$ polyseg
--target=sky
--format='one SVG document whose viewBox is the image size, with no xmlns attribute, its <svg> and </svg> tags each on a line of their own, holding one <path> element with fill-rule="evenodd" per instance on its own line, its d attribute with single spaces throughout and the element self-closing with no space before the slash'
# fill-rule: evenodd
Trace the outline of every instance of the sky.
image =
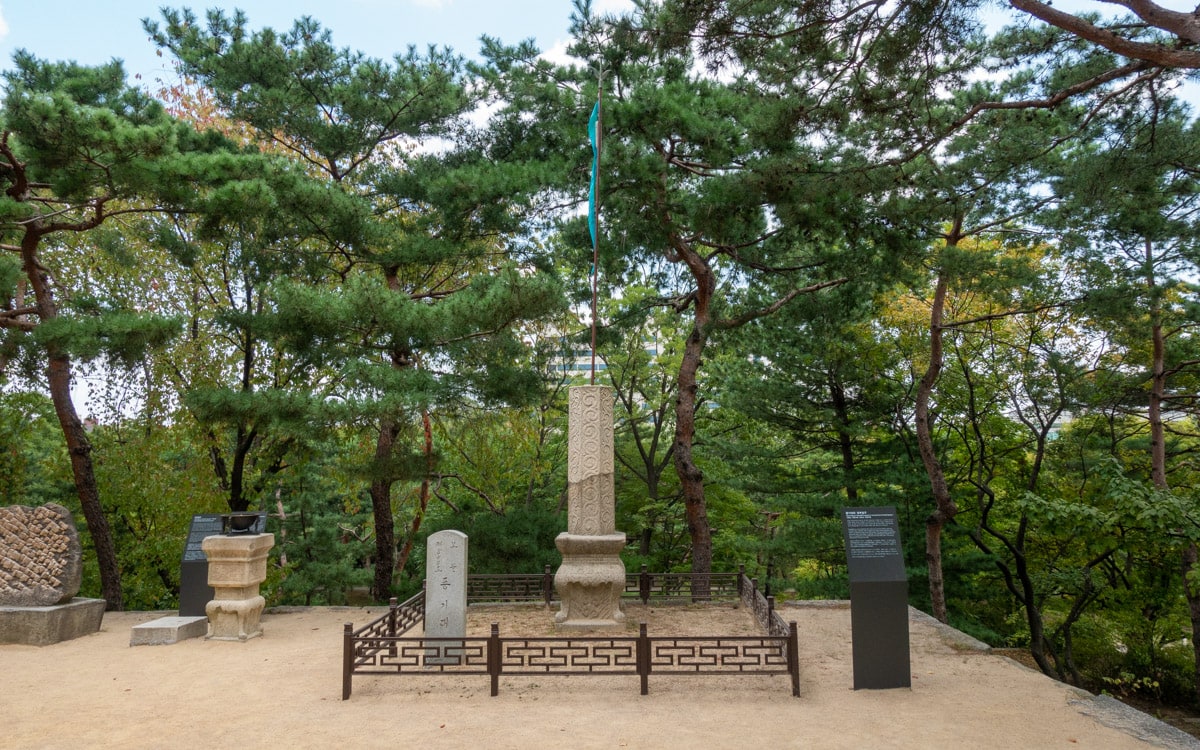
<svg viewBox="0 0 1200 750">
<path fill-rule="evenodd" d="M 142 29 L 142 18 L 161 21 L 160 7 L 192 7 L 201 18 L 208 8 L 219 7 L 230 13 L 238 7 L 247 13 L 252 30 L 268 26 L 286 32 L 297 17 L 310 15 L 332 32 L 334 44 L 387 60 L 414 44 L 421 52 L 431 44 L 450 47 L 468 57 L 478 56 L 480 36 L 485 34 L 513 44 L 532 37 L 542 51 L 559 58 L 568 41 L 569 18 L 573 10 L 572 0 L 327 0 L 204 0 L 188 3 L 169 0 L 0 0 L 0 70 L 10 69 L 13 52 L 23 48 L 43 59 L 97 65 L 118 57 L 124 61 L 127 74 L 151 88 L 156 80 L 174 81 L 169 57 L 160 57 Z M 1113 6 L 1096 0 L 1057 0 L 1056 7 L 1075 12 L 1082 10 L 1103 11 Z M 593 10 L 599 13 L 618 13 L 633 9 L 633 0 L 593 0 Z M 1011 16 L 1001 4 L 993 7 L 989 18 L 992 24 Z M 1158 0 L 1165 7 L 1184 10 L 1195 0 Z"/>
<path fill-rule="evenodd" d="M 141 24 L 143 17 L 162 22 L 160 7 L 191 7 L 201 18 L 210 7 L 245 10 L 252 30 L 268 26 L 280 32 L 290 29 L 295 18 L 310 15 L 332 32 L 334 44 L 386 60 L 414 45 L 422 52 L 431 44 L 450 47 L 468 57 L 478 56 L 480 36 L 487 34 L 511 45 L 531 37 L 544 52 L 565 47 L 573 5 L 571 0 L 329 0 L 204 0 L 198 3 L 167 0 L 0 0 L 0 70 L 11 69 L 13 52 L 22 48 L 43 59 L 94 65 L 122 58 L 127 74 L 149 86 L 157 79 L 174 80 L 169 56 L 158 57 Z M 593 0 L 593 10 L 602 13 L 632 9 L 632 0 Z"/>
</svg>

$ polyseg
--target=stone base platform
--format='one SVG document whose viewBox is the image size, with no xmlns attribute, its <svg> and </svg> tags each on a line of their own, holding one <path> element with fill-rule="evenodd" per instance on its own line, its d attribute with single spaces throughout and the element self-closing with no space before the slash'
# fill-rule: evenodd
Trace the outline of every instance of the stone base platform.
<svg viewBox="0 0 1200 750">
<path fill-rule="evenodd" d="M 560 610 L 555 616 L 555 628 L 562 630 L 591 630 L 623 627 L 625 616 L 619 603 L 625 586 L 626 572 L 619 555 L 626 543 L 626 535 L 620 532 L 598 535 L 581 535 L 565 532 L 556 537 L 556 545 L 563 556 L 563 561 L 554 578 L 554 585 L 560 599 Z"/>
<path fill-rule="evenodd" d="M 185 639 L 206 636 L 208 621 L 206 616 L 167 616 L 131 627 L 130 646 L 147 645 L 169 645 Z"/>
<path fill-rule="evenodd" d="M 10 643 L 41 646 L 54 644 L 99 631 L 107 604 L 105 600 L 75 597 L 68 603 L 50 606 L 30 607 L 0 606 L 0 643 Z"/>
</svg>

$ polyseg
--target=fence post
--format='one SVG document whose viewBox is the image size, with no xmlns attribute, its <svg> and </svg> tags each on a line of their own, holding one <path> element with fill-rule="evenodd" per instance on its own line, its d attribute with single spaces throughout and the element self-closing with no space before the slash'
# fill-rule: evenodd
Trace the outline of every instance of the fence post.
<svg viewBox="0 0 1200 750">
<path fill-rule="evenodd" d="M 642 601 L 643 605 L 647 605 L 650 597 L 651 591 L 652 579 L 649 573 L 647 564 L 643 563 L 639 574 L 639 595 Z"/>
<path fill-rule="evenodd" d="M 396 623 L 398 604 L 398 599 L 392 596 L 389 600 L 388 625 L 388 629 L 387 633 L 389 638 L 394 639 L 396 636 Z M 394 640 L 391 640 L 388 651 L 390 657 L 395 657 L 397 654 L 397 646 Z"/>
<path fill-rule="evenodd" d="M 787 651 L 788 670 L 790 674 L 792 683 L 792 694 L 795 698 L 800 696 L 799 679 L 798 634 L 797 623 L 793 620 L 789 625 L 789 631 Z"/>
<path fill-rule="evenodd" d="M 491 696 L 494 697 L 498 695 L 498 685 L 501 668 L 501 646 L 499 634 L 499 627 L 498 623 L 492 623 L 490 635 L 488 642 L 487 667 L 491 682 Z"/>
<path fill-rule="evenodd" d="M 637 670 L 640 680 L 640 695 L 648 695 L 648 678 L 651 670 L 650 643 L 647 634 L 647 626 L 645 622 L 640 622 L 639 634 L 635 650 L 636 654 Z"/>
<path fill-rule="evenodd" d="M 745 564 L 740 564 L 738 569 L 737 586 L 737 593 L 740 599 L 744 599 L 745 595 L 744 589 L 745 571 Z"/>
<path fill-rule="evenodd" d="M 766 596 L 767 606 L 766 630 L 769 634 L 772 628 L 774 616 L 775 604 L 775 596 Z"/>
<path fill-rule="evenodd" d="M 548 564 L 544 566 L 542 582 L 542 591 L 545 604 L 548 608 L 551 606 L 553 590 L 553 576 L 551 573 L 551 566 Z"/>
<path fill-rule="evenodd" d="M 343 647 L 342 701 L 346 701 L 350 697 L 351 691 L 351 683 L 353 667 L 353 634 L 352 623 L 348 622 L 344 624 Z"/>
</svg>

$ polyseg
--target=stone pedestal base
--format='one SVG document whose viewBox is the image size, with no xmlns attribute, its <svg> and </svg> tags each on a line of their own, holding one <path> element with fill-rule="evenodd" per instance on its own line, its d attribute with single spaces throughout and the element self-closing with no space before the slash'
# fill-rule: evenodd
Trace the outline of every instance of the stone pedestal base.
<svg viewBox="0 0 1200 750">
<path fill-rule="evenodd" d="M 265 599 L 258 595 L 247 599 L 225 600 L 220 599 L 207 602 L 206 613 L 208 620 L 208 630 L 207 639 L 244 641 L 263 635 L 260 623 L 261 615 L 265 605 Z"/>
<path fill-rule="evenodd" d="M 562 607 L 555 617 L 555 627 L 562 629 L 587 629 L 620 627 L 626 618 L 619 605 L 625 584 L 625 569 L 619 555 L 627 540 L 624 533 L 588 536 L 568 533 L 559 534 L 555 544 L 563 556 L 563 561 L 555 575 L 554 582 Z"/>
<path fill-rule="evenodd" d="M 260 620 L 266 599 L 259 595 L 259 584 L 265 579 L 267 555 L 274 542 L 273 534 L 249 535 L 209 536 L 202 541 L 202 548 L 208 560 L 208 584 L 214 590 L 214 599 L 206 604 L 205 611 L 208 621 L 207 639 L 245 641 L 262 635 Z"/>
<path fill-rule="evenodd" d="M 99 631 L 107 604 L 105 600 L 75 597 L 68 603 L 49 606 L 26 607 L 12 606 L 0 606 L 0 643 L 10 643 L 41 646 L 50 645 Z"/>
</svg>

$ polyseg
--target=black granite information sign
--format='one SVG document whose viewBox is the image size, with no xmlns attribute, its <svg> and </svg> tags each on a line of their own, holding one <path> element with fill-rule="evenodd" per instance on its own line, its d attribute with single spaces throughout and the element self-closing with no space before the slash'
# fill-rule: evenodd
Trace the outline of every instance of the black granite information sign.
<svg viewBox="0 0 1200 750">
<path fill-rule="evenodd" d="M 196 561 L 206 562 L 207 560 L 201 546 L 205 537 L 222 534 L 224 529 L 223 514 L 201 514 L 193 516 L 182 558 L 183 562 Z"/>
<path fill-rule="evenodd" d="M 885 689 L 911 686 L 907 592 L 907 582 L 895 507 L 862 507 L 843 509 L 843 529 L 850 583 L 853 654 L 854 689 Z"/>
<path fill-rule="evenodd" d="M 900 542 L 897 517 L 894 507 L 866 507 L 862 508 L 846 508 L 843 512 L 843 526 L 850 580 L 855 581 L 885 581 L 906 580 L 903 557 Z"/>
<path fill-rule="evenodd" d="M 180 577 L 179 612 L 180 616 L 206 616 L 205 607 L 214 597 L 214 591 L 207 583 L 208 562 L 201 546 L 205 537 L 222 534 L 224 526 L 223 514 L 199 514 L 193 516 L 182 557 Z"/>
</svg>

